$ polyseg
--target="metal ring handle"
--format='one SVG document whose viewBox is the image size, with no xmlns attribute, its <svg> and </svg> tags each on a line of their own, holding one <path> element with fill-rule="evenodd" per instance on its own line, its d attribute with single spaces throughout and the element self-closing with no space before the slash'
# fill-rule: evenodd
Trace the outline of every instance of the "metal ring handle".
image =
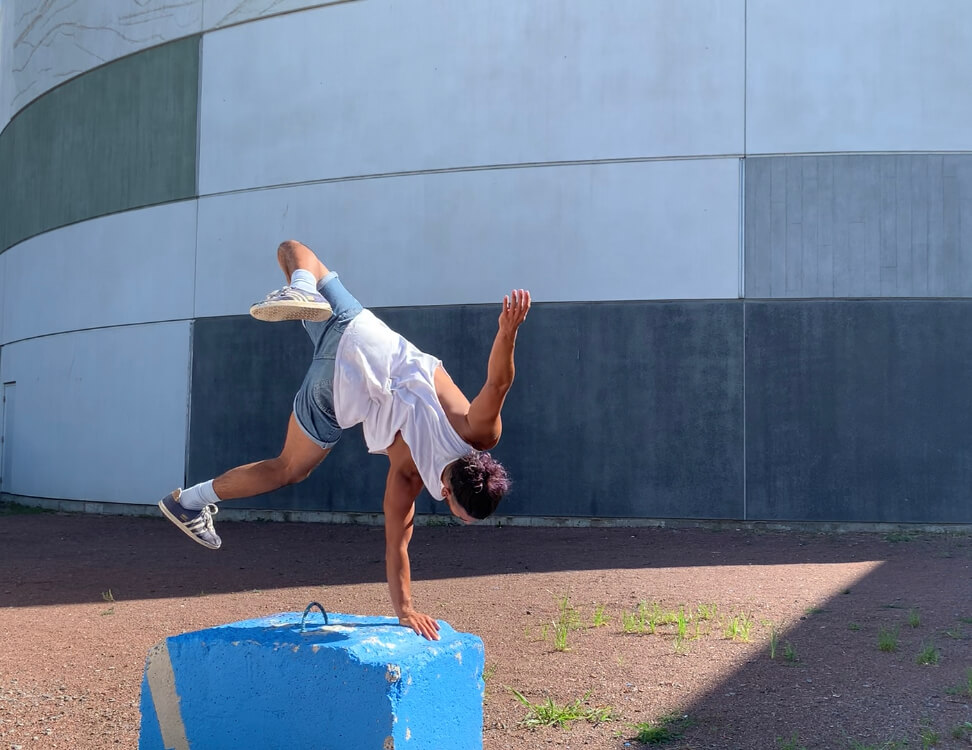
<svg viewBox="0 0 972 750">
<path fill-rule="evenodd" d="M 317 607 L 322 614 L 324 619 L 324 625 L 328 625 L 328 614 L 320 603 L 312 601 L 308 604 L 303 613 L 301 620 L 301 625 L 300 632 L 304 634 L 306 626 L 306 620 L 312 608 Z"/>
</svg>

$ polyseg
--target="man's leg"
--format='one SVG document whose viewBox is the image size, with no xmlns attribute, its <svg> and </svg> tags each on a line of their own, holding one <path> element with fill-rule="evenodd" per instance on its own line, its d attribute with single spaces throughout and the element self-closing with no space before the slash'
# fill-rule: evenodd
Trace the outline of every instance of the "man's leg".
<svg viewBox="0 0 972 750">
<path fill-rule="evenodd" d="M 283 450 L 276 458 L 259 461 L 231 469 L 213 480 L 213 488 L 220 501 L 248 497 L 272 491 L 284 486 L 304 481 L 332 450 L 322 448 L 309 439 L 297 423 L 292 412 L 288 424 L 287 434 Z"/>
<path fill-rule="evenodd" d="M 327 301 L 317 290 L 317 283 L 328 274 L 328 269 L 307 246 L 292 239 L 279 244 L 277 256 L 278 262 L 288 281 L 288 285 L 279 290 L 272 292 L 262 301 L 251 306 L 250 314 L 257 319 L 272 322 L 298 319 L 319 322 L 327 320 L 333 312 Z"/>
<path fill-rule="evenodd" d="M 284 486 L 302 481 L 322 462 L 331 449 L 321 447 L 309 439 L 297 424 L 295 417 L 291 412 L 284 447 L 277 457 L 236 467 L 208 482 L 201 483 L 185 491 L 175 490 L 158 503 L 162 513 L 197 542 L 211 549 L 218 549 L 222 543 L 214 528 L 211 516 L 217 512 L 215 502 L 248 497 L 269 492 Z"/>
<path fill-rule="evenodd" d="M 330 271 L 309 247 L 295 240 L 287 240 L 279 245 L 277 254 L 278 262 L 285 276 L 289 281 L 296 270 L 301 269 L 309 271 L 315 276 L 315 280 L 320 281 Z"/>
</svg>

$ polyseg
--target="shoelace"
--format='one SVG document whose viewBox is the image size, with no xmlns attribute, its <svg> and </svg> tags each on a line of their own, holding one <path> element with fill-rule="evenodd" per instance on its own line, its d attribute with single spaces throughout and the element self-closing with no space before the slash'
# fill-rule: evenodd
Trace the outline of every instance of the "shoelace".
<svg viewBox="0 0 972 750">
<path fill-rule="evenodd" d="M 270 293 L 267 297 L 265 301 L 274 301 L 292 299 L 294 298 L 305 299 L 311 296 L 293 286 L 288 286 Z"/>
<path fill-rule="evenodd" d="M 201 531 L 206 531 L 214 533 L 214 526 L 211 517 L 219 512 L 218 507 L 214 504 L 210 504 L 200 510 L 198 516 L 186 525 L 189 530 L 197 534 Z"/>
</svg>

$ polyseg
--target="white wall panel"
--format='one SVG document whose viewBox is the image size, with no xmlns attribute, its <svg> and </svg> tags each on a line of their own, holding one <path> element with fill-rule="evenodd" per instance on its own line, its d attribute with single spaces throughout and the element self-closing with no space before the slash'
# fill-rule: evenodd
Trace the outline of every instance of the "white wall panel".
<svg viewBox="0 0 972 750">
<path fill-rule="evenodd" d="M 6 125 L 12 116 L 12 102 L 14 94 L 13 47 L 13 0 L 6 0 L 6 2 L 0 1 L 0 132 Z"/>
<path fill-rule="evenodd" d="M 203 0 L 203 23 L 205 30 L 228 26 L 250 20 L 267 17 L 304 8 L 310 8 L 344 2 L 349 0 L 332 0 L 328 2 L 315 2 L 308 0 Z"/>
<path fill-rule="evenodd" d="M 10 429 L 10 475 L 4 478 L 4 491 L 31 496 L 115 502 L 152 503 L 183 482 L 186 445 L 190 323 L 183 322 L 141 326 L 130 326 L 43 337 L 4 346 L 0 368 L 0 381 L 16 381 L 16 421 Z"/>
<path fill-rule="evenodd" d="M 51 88 L 88 70 L 126 55 L 202 31 L 305 8 L 333 4 L 301 0 L 0 0 L 0 101 L 0 130 L 15 112 Z"/>
<path fill-rule="evenodd" d="M 6 300 L 10 293 L 7 289 L 7 253 L 0 253 L 0 300 Z M 5 316 L 3 312 L 4 305 L 0 302 L 0 346 L 5 340 L 3 333 L 6 328 Z"/>
<path fill-rule="evenodd" d="M 561 0 L 539 3 L 459 3 L 448 0 L 368 0 L 286 15 L 208 34 L 203 41 L 199 191 L 203 194 L 335 177 L 482 165 L 655 156 L 740 154 L 743 147 L 743 2 L 718 0 L 576 2 Z"/>
<path fill-rule="evenodd" d="M 13 280 L 3 295 L 4 342 L 55 332 L 121 324 L 192 318 L 194 280 L 196 201 L 187 201 L 102 217 L 57 229 L 24 241 L 4 253 L 8 277 Z M 37 302 L 38 287 L 50 289 L 42 305 Z"/>
<path fill-rule="evenodd" d="M 3 252 L 0 256 L 0 300 L 6 300 L 9 295 L 9 292 L 6 286 L 6 281 L 7 277 L 6 270 L 7 254 Z M 6 339 L 4 338 L 5 324 L 4 304 L 0 301 L 0 346 Z"/>
<path fill-rule="evenodd" d="M 738 159 L 717 159 L 473 171 L 315 184 L 200 199 L 196 313 L 200 317 L 245 313 L 251 303 L 284 282 L 274 257 L 277 244 L 287 238 L 299 239 L 318 251 L 325 263 L 339 272 L 364 305 L 378 306 L 496 302 L 513 286 L 530 288 L 538 301 L 717 298 L 735 298 L 738 293 L 738 240 L 739 186 Z"/>
<path fill-rule="evenodd" d="M 122 56 L 202 31 L 202 0 L 28 0 L 4 0 L 0 5 L 8 7 L 13 19 L 12 61 L 2 63 L 13 68 L 13 88 L 10 94 L 10 105 L 15 112 L 49 89 L 79 74 Z"/>
<path fill-rule="evenodd" d="M 966 0 L 853 0 L 749 0 L 747 8 L 747 153 L 913 150 L 972 150 L 972 28 L 972 5 Z"/>
</svg>

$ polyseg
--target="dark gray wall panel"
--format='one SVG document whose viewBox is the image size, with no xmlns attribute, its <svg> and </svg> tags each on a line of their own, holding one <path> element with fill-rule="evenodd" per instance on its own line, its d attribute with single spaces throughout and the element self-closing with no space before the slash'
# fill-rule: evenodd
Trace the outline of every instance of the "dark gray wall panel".
<svg viewBox="0 0 972 750">
<path fill-rule="evenodd" d="M 192 197 L 195 190 L 196 130 L 199 60 L 199 36 L 159 46 L 116 61 L 81 76 L 45 94 L 20 112 L 0 135 L 0 252 L 28 237 L 59 226 L 121 210 Z"/>
<path fill-rule="evenodd" d="M 763 298 L 854 297 L 937 297 L 972 296 L 972 155 L 875 155 L 852 155 L 749 157 L 745 163 L 745 194 L 746 296 Z"/>
<path fill-rule="evenodd" d="M 502 513 L 530 515 L 735 518 L 742 514 L 742 307 L 740 302 L 690 302 L 682 303 L 600 303 L 537 305 L 520 333 L 517 351 L 517 378 L 504 411 L 504 436 L 493 453 L 509 467 L 515 486 L 501 508 Z M 194 328 L 189 483 L 204 480 L 234 465 L 277 454 L 294 392 L 302 378 L 310 347 L 299 325 L 264 325 L 245 317 L 197 320 Z M 442 358 L 448 371 L 467 395 L 474 396 L 483 383 L 488 352 L 496 329 L 496 305 L 381 309 L 376 313 L 420 347 Z M 387 459 L 366 454 L 359 428 L 353 428 L 307 482 L 237 506 L 329 510 L 380 511 Z M 443 509 L 424 492 L 419 502 L 420 513 Z"/>
<path fill-rule="evenodd" d="M 967 370 L 972 357 L 972 300 L 934 300 L 827 301 L 746 302 L 746 436 L 748 517 L 754 519 L 881 522 L 972 523 L 972 388 Z"/>
</svg>

